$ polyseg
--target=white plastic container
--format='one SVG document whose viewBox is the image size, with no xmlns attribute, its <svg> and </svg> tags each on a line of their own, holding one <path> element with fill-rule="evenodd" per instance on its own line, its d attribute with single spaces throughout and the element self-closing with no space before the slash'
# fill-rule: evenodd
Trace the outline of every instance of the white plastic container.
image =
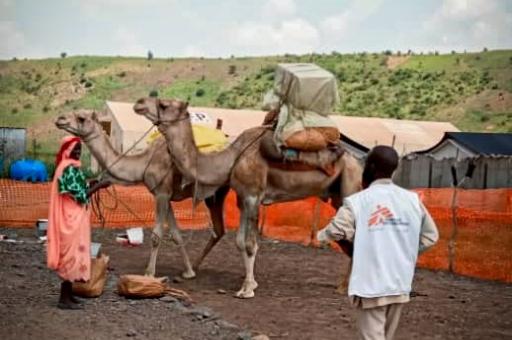
<svg viewBox="0 0 512 340">
<path fill-rule="evenodd" d="M 36 222 L 36 237 L 41 237 L 46 236 L 47 228 L 48 224 L 48 220 L 46 219 L 38 219 Z"/>
</svg>

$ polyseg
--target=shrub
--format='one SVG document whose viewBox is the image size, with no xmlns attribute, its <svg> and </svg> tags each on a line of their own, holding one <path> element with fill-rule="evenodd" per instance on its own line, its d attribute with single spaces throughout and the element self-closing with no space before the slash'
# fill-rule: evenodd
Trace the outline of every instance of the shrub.
<svg viewBox="0 0 512 340">
<path fill-rule="evenodd" d="M 50 109 L 48 105 L 45 105 L 42 110 L 43 110 L 44 113 L 47 113 Z"/>
<path fill-rule="evenodd" d="M 66 58 L 67 54 L 66 52 L 61 52 L 60 55 L 61 58 Z"/>
<path fill-rule="evenodd" d="M 147 59 L 148 61 L 152 60 L 154 56 L 153 55 L 152 51 L 149 50 L 147 53 Z"/>
<path fill-rule="evenodd" d="M 89 88 L 93 86 L 93 83 L 90 81 L 86 81 L 84 86 L 86 87 L 84 88 Z"/>
<path fill-rule="evenodd" d="M 233 75 L 236 74 L 236 65 L 232 65 L 234 64 L 230 65 L 229 65 L 228 69 L 228 73 L 229 75 Z"/>
<path fill-rule="evenodd" d="M 31 103 L 28 103 L 24 104 L 23 108 L 26 109 L 31 109 L 32 108 L 32 104 Z"/>
<path fill-rule="evenodd" d="M 18 113 L 18 109 L 16 108 L 12 108 L 11 111 L 12 114 L 14 114 Z"/>
<path fill-rule="evenodd" d="M 198 89 L 197 89 L 195 94 L 197 98 L 198 97 L 202 97 L 205 93 L 205 90 L 201 88 L 200 88 Z"/>
<path fill-rule="evenodd" d="M 158 97 L 158 95 L 159 95 L 157 90 L 151 90 L 149 93 L 149 97 Z"/>
<path fill-rule="evenodd" d="M 124 71 L 121 72 L 116 75 L 121 78 L 124 78 L 126 76 L 126 72 Z"/>
<path fill-rule="evenodd" d="M 84 62 L 83 61 L 80 65 L 81 68 L 86 68 L 87 64 Z"/>
</svg>

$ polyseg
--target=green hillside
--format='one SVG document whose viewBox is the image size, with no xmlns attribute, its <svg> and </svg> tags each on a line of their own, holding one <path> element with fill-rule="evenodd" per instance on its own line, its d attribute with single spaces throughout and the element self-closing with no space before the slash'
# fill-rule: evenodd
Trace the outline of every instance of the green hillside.
<svg viewBox="0 0 512 340">
<path fill-rule="evenodd" d="M 190 101 L 191 105 L 212 106 L 231 108 L 260 108 L 263 94 L 272 87 L 274 66 L 280 62 L 313 62 L 333 72 L 338 80 L 341 102 L 336 111 L 343 115 L 389 117 L 407 119 L 448 121 L 465 131 L 499 131 L 512 132 L 512 50 L 462 54 L 396 55 L 389 52 L 377 54 L 316 54 L 300 56 L 288 55 L 277 57 L 215 59 L 157 59 L 83 56 L 38 60 L 22 60 L 0 61 L 0 126 L 29 127 L 29 138 L 38 141 L 42 149 L 50 148 L 59 135 L 51 123 L 56 115 L 77 108 L 102 109 L 106 99 L 132 102 L 156 90 L 161 97 L 175 97 Z"/>
</svg>

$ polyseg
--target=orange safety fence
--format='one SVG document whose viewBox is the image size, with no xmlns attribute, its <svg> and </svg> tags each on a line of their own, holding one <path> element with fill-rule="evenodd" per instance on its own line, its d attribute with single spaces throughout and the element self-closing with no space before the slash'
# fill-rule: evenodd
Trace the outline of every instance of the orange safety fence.
<svg viewBox="0 0 512 340">
<path fill-rule="evenodd" d="M 38 219 L 47 218 L 49 202 L 50 183 L 32 183 L 2 179 L 0 179 L 0 225 L 12 227 L 33 227 Z M 102 211 L 106 222 L 104 226 L 114 228 L 123 228 L 136 226 L 151 227 L 155 224 L 155 203 L 153 197 L 144 186 L 116 186 L 100 191 L 100 200 L 103 207 Z M 173 211 L 181 227 L 199 229 L 208 227 L 210 220 L 209 214 L 205 205 L 201 204 L 193 210 L 192 205 L 192 199 L 172 203 Z M 100 226 L 99 218 L 93 213 L 92 220 L 93 226 Z"/>
<path fill-rule="evenodd" d="M 458 190 L 457 208 L 457 219 L 459 228 L 454 267 L 456 273 L 482 278 L 512 282 L 512 189 L 462 190 Z M 260 219 L 263 225 L 262 230 L 264 236 L 307 245 L 311 243 L 316 214 L 318 218 L 316 223 L 319 230 L 326 225 L 336 212 L 331 206 L 313 197 L 302 200 L 271 205 L 260 209 Z M 36 220 L 47 216 L 49 189 L 49 183 L 35 184 L 1 179 L 0 184 L 0 225 L 12 227 L 34 226 Z M 150 227 L 154 225 L 154 199 L 144 186 L 115 186 L 107 191 L 101 191 L 101 200 L 106 208 L 104 212 L 107 227 L 122 227 L 141 226 Z M 451 203 L 453 188 L 442 188 L 438 189 L 415 189 L 439 226 L 440 240 L 438 244 L 419 258 L 419 265 L 423 267 L 446 270 L 448 266 L 448 253 L 447 246 L 452 227 L 452 216 Z M 210 225 L 209 213 L 203 202 L 192 211 L 192 203 L 189 199 L 181 202 L 173 202 L 172 206 L 180 227 L 186 229 L 203 229 Z M 240 215 L 237 207 L 235 194 L 230 192 L 226 201 L 224 213 L 226 226 L 230 229 L 238 228 Z M 93 216 L 93 224 L 99 226 L 98 218 Z"/>
</svg>

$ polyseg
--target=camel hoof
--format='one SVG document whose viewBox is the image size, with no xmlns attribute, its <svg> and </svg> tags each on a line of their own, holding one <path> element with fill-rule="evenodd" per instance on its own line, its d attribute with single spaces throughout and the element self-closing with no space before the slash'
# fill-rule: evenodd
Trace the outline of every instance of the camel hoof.
<svg viewBox="0 0 512 340">
<path fill-rule="evenodd" d="M 244 282 L 241 289 L 236 293 L 235 292 L 235 297 L 242 299 L 246 299 L 253 298 L 255 295 L 254 291 L 258 286 L 257 282 L 255 281 L 252 281 L 248 282 Z"/>
<path fill-rule="evenodd" d="M 184 272 L 181 275 L 183 278 L 189 280 L 187 279 L 192 279 L 196 277 L 196 275 L 194 271 L 192 270 Z"/>
<path fill-rule="evenodd" d="M 254 297 L 255 295 L 254 291 L 243 291 L 241 290 L 234 294 L 234 296 L 237 298 L 244 299 L 249 299 Z"/>
</svg>

